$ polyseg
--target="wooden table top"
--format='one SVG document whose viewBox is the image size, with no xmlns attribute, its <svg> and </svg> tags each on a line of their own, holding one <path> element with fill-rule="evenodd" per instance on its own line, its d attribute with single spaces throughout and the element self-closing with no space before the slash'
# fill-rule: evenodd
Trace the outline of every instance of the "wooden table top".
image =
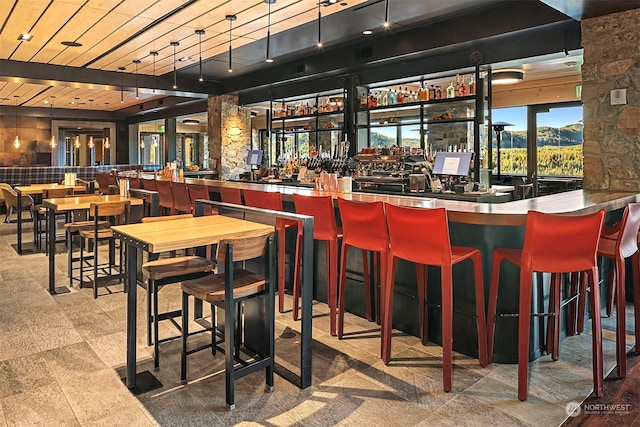
<svg viewBox="0 0 640 427">
<path fill-rule="evenodd" d="M 143 200 L 138 198 L 129 197 L 122 197 L 119 195 L 99 195 L 82 195 L 74 197 L 55 198 L 45 199 L 43 201 L 43 205 L 58 212 L 70 211 L 75 210 L 89 209 L 91 203 L 109 202 L 118 201 L 129 200 L 132 206 L 141 205 L 143 204 Z"/>
<path fill-rule="evenodd" d="M 35 184 L 24 186 L 16 186 L 15 189 L 23 194 L 39 194 L 44 192 L 44 190 L 48 190 L 62 188 L 72 188 L 76 191 L 85 191 L 85 185 L 79 185 L 67 186 L 63 184 L 55 183 L 46 183 L 44 184 Z"/>
<path fill-rule="evenodd" d="M 221 239 L 248 236 L 258 232 L 273 231 L 273 226 L 220 215 L 207 216 L 147 223 L 140 223 L 116 226 L 112 227 L 117 237 L 123 237 L 128 240 L 134 241 L 140 247 L 152 253 L 157 253 L 218 243 Z"/>
<path fill-rule="evenodd" d="M 216 191 L 221 187 L 228 187 L 261 191 L 280 192 L 284 201 L 293 201 L 293 194 L 312 195 L 331 195 L 334 199 L 341 198 L 365 202 L 382 201 L 390 204 L 421 208 L 442 207 L 447 209 L 450 221 L 460 223 L 494 225 L 508 225 L 519 226 L 525 224 L 527 211 L 534 210 L 547 213 L 581 214 L 603 209 L 610 211 L 623 208 L 629 203 L 640 202 L 640 194 L 635 193 L 583 190 L 576 190 L 528 199 L 497 204 L 446 200 L 432 198 L 426 193 L 424 197 L 400 194 L 392 195 L 352 192 L 346 193 L 319 191 L 309 188 L 282 185 L 185 178 L 185 182 L 208 185 L 211 191 Z"/>
</svg>

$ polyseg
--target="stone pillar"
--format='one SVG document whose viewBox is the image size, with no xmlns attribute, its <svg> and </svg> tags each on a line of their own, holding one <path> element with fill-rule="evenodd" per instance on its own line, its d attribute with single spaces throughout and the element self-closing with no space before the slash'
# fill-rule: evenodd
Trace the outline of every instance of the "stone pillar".
<svg viewBox="0 0 640 427">
<path fill-rule="evenodd" d="M 247 163 L 247 158 L 251 143 L 251 120 L 250 109 L 238 106 L 238 97 L 233 95 L 222 95 L 218 96 L 209 96 L 208 101 L 208 118 L 209 148 L 210 158 L 214 160 L 221 179 L 236 179 L 240 174 L 250 171 L 250 167 Z"/>
<path fill-rule="evenodd" d="M 583 185 L 585 189 L 640 192 L 640 45 L 638 41 L 640 37 L 640 9 L 582 20 L 582 42 L 584 49 L 584 63 L 582 67 L 583 87 L 582 91 L 584 127 L 584 180 Z M 627 89 L 627 105 L 611 105 L 610 91 L 614 89 Z"/>
</svg>

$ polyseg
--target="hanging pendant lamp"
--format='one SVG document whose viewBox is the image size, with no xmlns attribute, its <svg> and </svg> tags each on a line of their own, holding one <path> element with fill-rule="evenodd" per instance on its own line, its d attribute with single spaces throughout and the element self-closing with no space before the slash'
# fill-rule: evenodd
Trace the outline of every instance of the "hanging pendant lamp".
<svg viewBox="0 0 640 427">
<path fill-rule="evenodd" d="M 151 51 L 150 54 L 153 58 L 153 93 L 155 93 L 156 89 L 156 57 L 158 56 L 158 52 L 156 51 Z"/>
<path fill-rule="evenodd" d="M 199 37 L 199 81 L 202 82 L 204 81 L 203 77 L 202 66 L 202 37 L 205 33 L 205 29 L 198 29 L 200 30 L 195 30 L 195 32 Z"/>
<path fill-rule="evenodd" d="M 120 93 L 121 91 L 120 103 L 124 103 L 124 88 L 123 90 L 124 85 L 123 84 L 124 72 L 126 69 L 126 67 L 118 67 L 118 70 L 121 74 L 121 84 Z"/>
<path fill-rule="evenodd" d="M 228 67 L 228 72 L 231 73 L 233 72 L 232 63 L 232 26 L 233 22 L 237 19 L 236 15 L 227 15 L 226 14 L 225 19 L 229 21 L 229 51 L 228 62 L 229 60 Z"/>
<path fill-rule="evenodd" d="M 136 90 L 135 95 L 136 99 L 139 99 L 139 93 L 138 74 L 138 66 L 141 62 L 141 60 L 135 59 L 137 60 L 133 60 L 133 62 L 135 65 L 135 80 Z"/>
<path fill-rule="evenodd" d="M 171 42 L 170 45 L 173 46 L 173 89 L 177 89 L 177 80 L 176 61 L 176 49 L 178 45 L 179 47 L 179 42 Z"/>
<path fill-rule="evenodd" d="M 276 0 L 264 0 L 264 2 L 268 4 L 268 21 L 266 45 L 266 57 L 265 61 L 269 63 L 273 62 L 273 59 L 271 58 L 270 51 L 270 34 L 271 12 L 271 4 L 275 4 Z"/>
<path fill-rule="evenodd" d="M 317 47 L 322 49 L 323 45 L 321 35 L 321 4 L 319 1 L 318 6 L 318 21 L 317 23 L 318 27 L 317 28 L 318 32 Z"/>
<path fill-rule="evenodd" d="M 18 135 L 18 117 L 17 113 L 18 101 L 19 96 L 18 95 L 14 95 L 15 103 L 15 134 L 14 147 L 19 149 L 20 145 L 20 141 Z"/>
<path fill-rule="evenodd" d="M 383 25 L 385 28 L 389 28 L 390 27 L 389 16 L 389 0 L 385 0 L 385 16 Z"/>
<path fill-rule="evenodd" d="M 56 96 L 51 96 L 50 113 L 51 120 L 53 123 L 54 113 L 54 105 Z M 54 136 L 53 129 L 53 124 L 52 122 L 51 131 L 51 139 L 50 144 L 51 148 L 55 148 L 57 144 L 56 143 L 55 134 Z"/>
</svg>

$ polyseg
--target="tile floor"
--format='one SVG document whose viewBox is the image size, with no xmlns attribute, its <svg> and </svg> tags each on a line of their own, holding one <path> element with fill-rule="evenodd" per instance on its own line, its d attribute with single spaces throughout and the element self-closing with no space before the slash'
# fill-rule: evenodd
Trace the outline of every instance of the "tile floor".
<svg viewBox="0 0 640 427">
<path fill-rule="evenodd" d="M 325 304 L 314 304 L 313 386 L 302 391 L 276 375 L 274 392 L 265 394 L 263 373 L 255 373 L 236 382 L 236 411 L 226 412 L 224 404 L 224 375 L 222 359 L 203 352 L 189 358 L 189 384 L 182 386 L 179 379 L 179 340 L 166 343 L 161 346 L 161 369 L 156 374 L 163 388 L 138 396 L 132 395 L 120 380 L 125 361 L 125 296 L 117 287 L 93 300 L 90 289 L 73 289 L 67 294 L 52 296 L 47 292 L 47 258 L 42 254 L 18 256 L 11 245 L 15 243 L 15 224 L 0 224 L 0 373 L 0 427 L 25 425 L 140 426 L 223 426 L 227 425 L 264 426 L 403 426 L 560 425 L 567 417 L 565 407 L 570 402 L 582 402 L 591 391 L 590 336 L 586 334 L 565 339 L 562 343 L 560 360 L 553 362 L 546 356 L 531 364 L 529 401 L 522 403 L 516 400 L 517 377 L 515 365 L 493 364 L 483 370 L 476 359 L 454 353 L 454 391 L 447 393 L 442 392 L 441 348 L 435 345 L 421 346 L 418 338 L 396 333 L 393 340 L 393 361 L 387 367 L 379 359 L 379 332 L 374 323 L 347 315 L 346 336 L 342 341 L 327 334 L 328 322 Z M 144 291 L 140 289 L 138 317 L 138 370 L 152 370 L 152 353 L 146 345 Z M 276 350 L 282 355 L 296 344 L 298 326 L 288 313 L 278 316 Z M 160 291 L 161 310 L 179 306 L 179 288 L 169 285 Z M 613 334 L 605 330 L 605 372 L 610 372 L 615 362 Z M 67 286 L 66 257 L 62 249 L 56 257 L 58 286 Z M 170 326 L 162 325 L 161 335 L 172 334 Z M 30 239 L 28 223 L 24 239 Z"/>
</svg>

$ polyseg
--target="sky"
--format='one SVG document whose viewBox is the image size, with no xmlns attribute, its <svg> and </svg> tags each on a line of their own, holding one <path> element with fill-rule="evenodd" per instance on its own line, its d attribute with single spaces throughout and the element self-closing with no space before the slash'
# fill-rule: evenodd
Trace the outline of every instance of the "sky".
<svg viewBox="0 0 640 427">
<path fill-rule="evenodd" d="M 579 123 L 582 118 L 582 107 L 578 106 L 577 107 L 553 108 L 547 113 L 538 113 L 538 126 L 563 127 L 567 125 Z M 510 108 L 492 109 L 492 122 L 501 121 L 511 123 L 515 126 L 506 127 L 506 130 L 515 131 L 521 131 L 526 130 L 526 107 L 512 107 Z"/>
</svg>

